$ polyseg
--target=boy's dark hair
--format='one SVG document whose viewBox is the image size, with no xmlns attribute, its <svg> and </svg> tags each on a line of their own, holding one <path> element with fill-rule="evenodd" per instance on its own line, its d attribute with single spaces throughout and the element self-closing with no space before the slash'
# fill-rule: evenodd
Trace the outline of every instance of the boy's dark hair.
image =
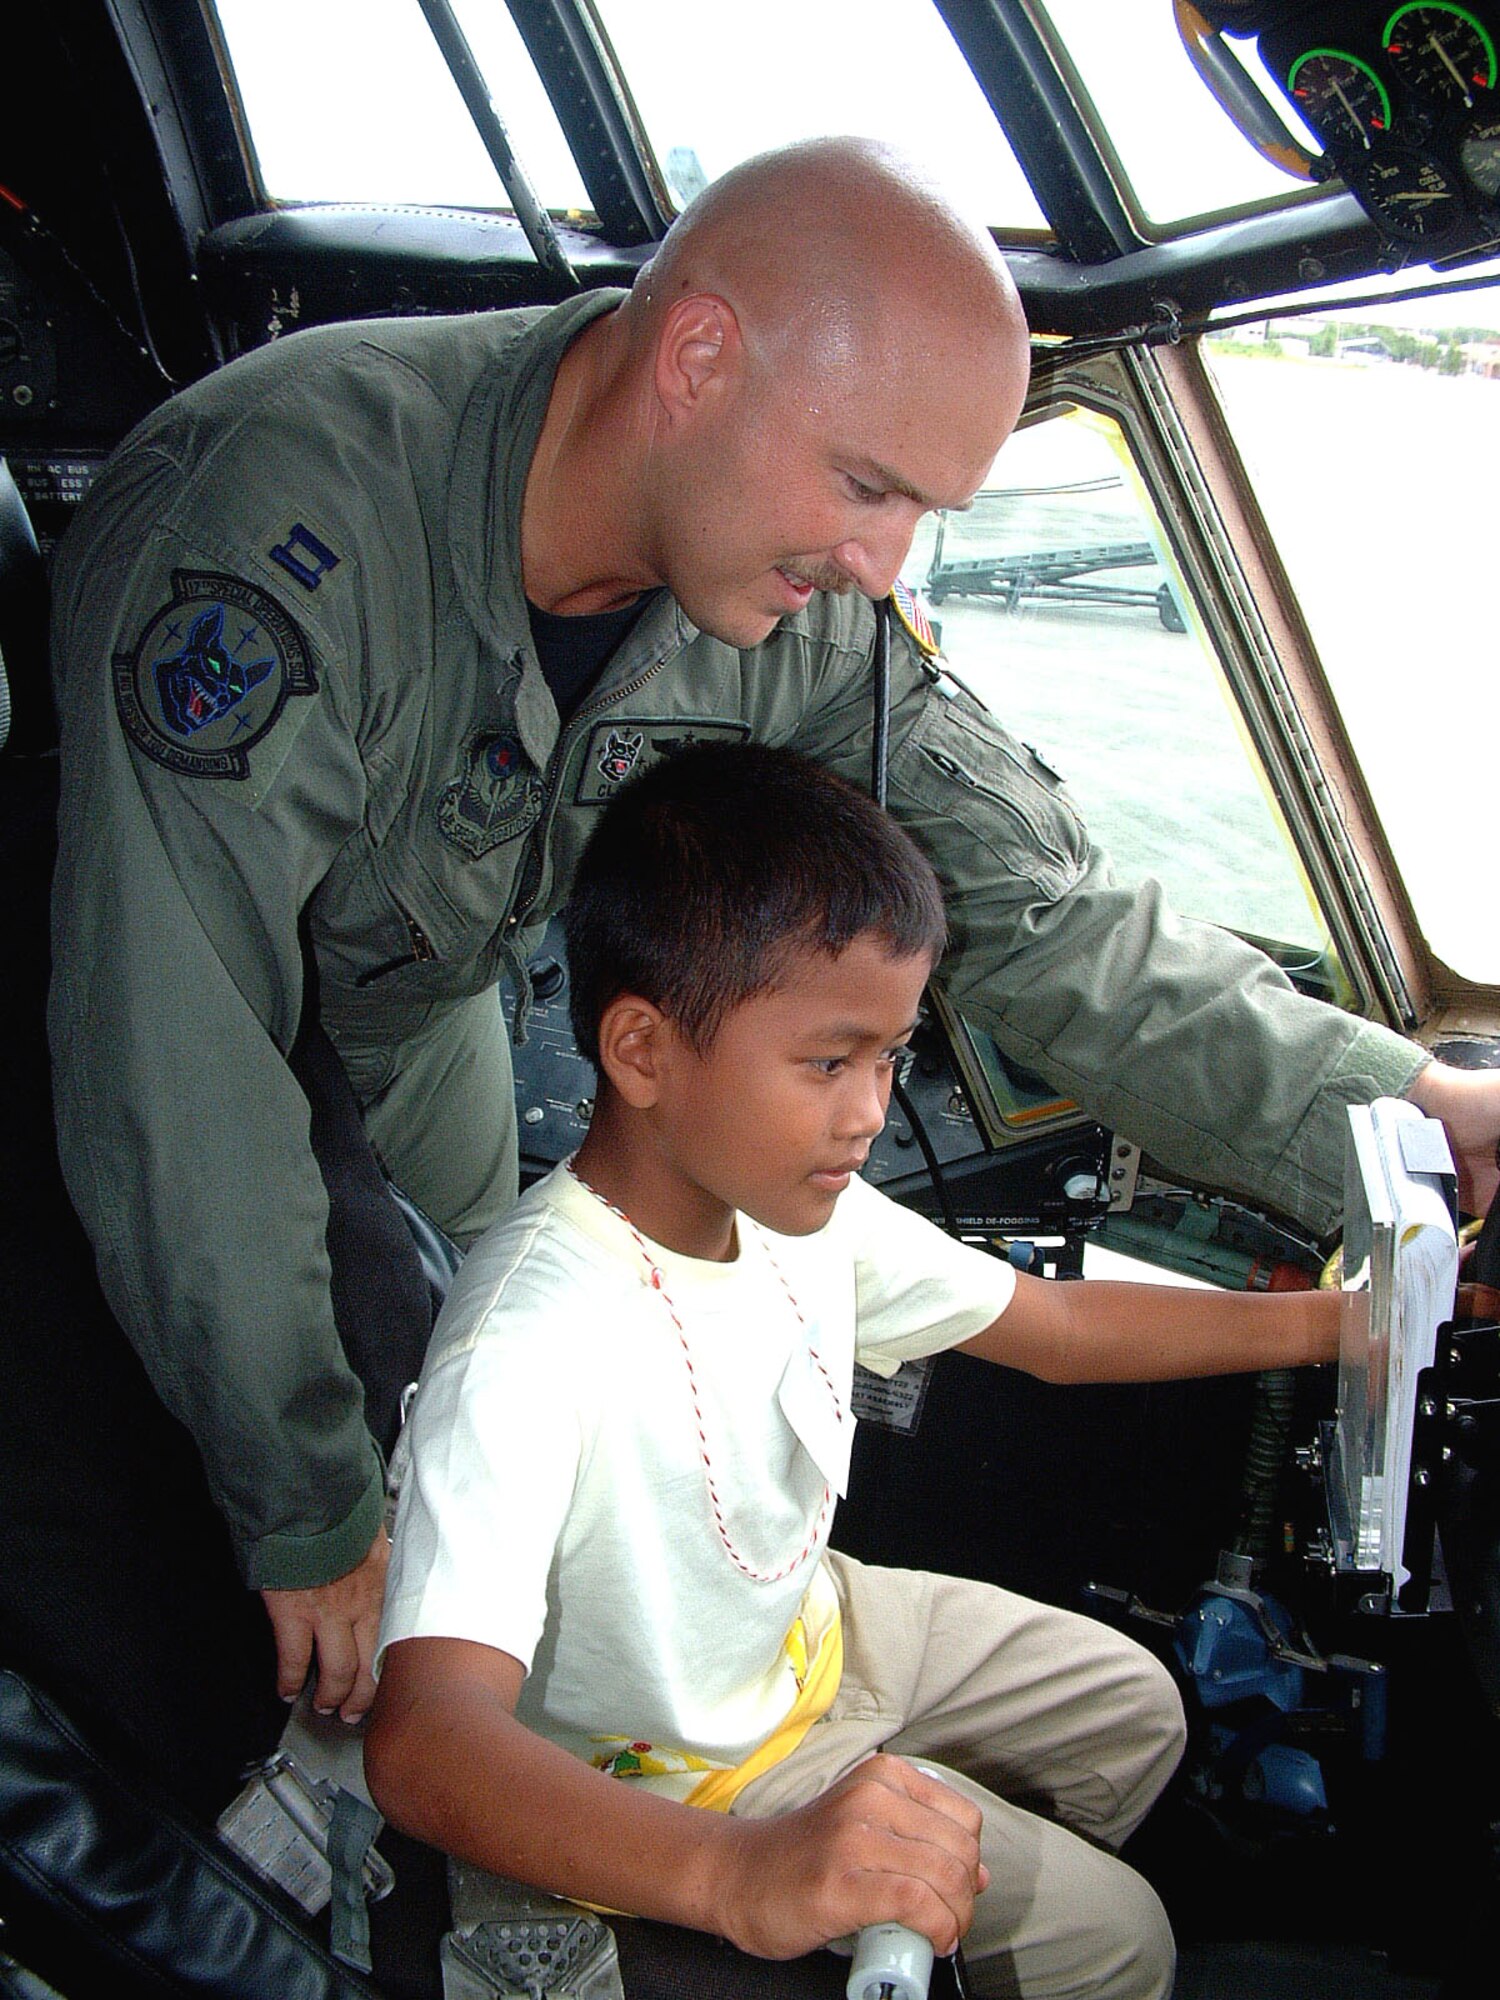
<svg viewBox="0 0 1500 2000">
<path fill-rule="evenodd" d="M 874 932 L 897 958 L 941 953 L 947 936 L 941 893 L 931 865 L 889 815 L 845 781 L 792 751 L 755 745 L 702 745 L 676 753 L 623 786 L 606 808 L 583 852 L 564 919 L 571 978 L 571 1019 L 579 1049 L 598 1066 L 598 1026 L 606 1006 L 624 991 L 658 1005 L 694 1050 L 705 1053 L 730 1010 L 777 984 L 792 954 L 803 949 L 838 955 L 859 936 Z"/>
</svg>

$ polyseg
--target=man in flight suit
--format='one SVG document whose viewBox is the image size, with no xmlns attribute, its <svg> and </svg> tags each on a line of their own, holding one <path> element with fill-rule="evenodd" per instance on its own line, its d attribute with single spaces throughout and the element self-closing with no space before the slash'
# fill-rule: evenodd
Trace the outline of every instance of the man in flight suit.
<svg viewBox="0 0 1500 2000">
<path fill-rule="evenodd" d="M 873 603 L 888 594 L 923 513 L 968 502 L 1019 414 L 1027 378 L 1027 328 L 993 243 L 878 146 L 823 140 L 747 163 L 695 202 L 630 293 L 592 292 L 551 309 L 318 328 L 260 349 L 167 403 L 132 435 L 95 487 L 57 565 L 55 627 L 64 782 L 51 1023 L 63 1163 L 111 1301 L 165 1401 L 193 1432 L 247 1583 L 263 1592 L 277 1638 L 281 1693 L 296 1693 L 316 1649 L 318 1706 L 362 1715 L 385 1568 L 381 1467 L 330 1307 L 326 1195 L 308 1140 L 308 1107 L 285 1061 L 308 1006 L 307 967 L 377 1156 L 398 1186 L 463 1241 L 514 1198 L 514 1104 L 497 981 L 525 986 L 525 963 L 600 807 L 628 771 L 704 737 L 788 743 L 864 783 L 870 770 Z M 952 915 L 947 991 L 1001 1046 L 1186 1175 L 1252 1194 L 1324 1231 L 1337 1218 L 1346 1102 L 1406 1091 L 1448 1122 L 1478 1203 L 1493 1189 L 1500 1080 L 1443 1069 L 1397 1035 L 1298 997 L 1263 956 L 1214 928 L 1179 924 L 1152 889 L 1119 888 L 1051 774 L 897 631 L 894 642 L 889 803 L 937 865 Z"/>
</svg>

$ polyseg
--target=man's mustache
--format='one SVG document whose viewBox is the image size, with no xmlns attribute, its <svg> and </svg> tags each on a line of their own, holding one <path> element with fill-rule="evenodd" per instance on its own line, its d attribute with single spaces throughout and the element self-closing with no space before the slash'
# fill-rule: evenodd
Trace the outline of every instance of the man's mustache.
<svg viewBox="0 0 1500 2000">
<path fill-rule="evenodd" d="M 819 564 L 811 566 L 782 565 L 785 574 L 820 591 L 836 595 L 846 595 L 856 588 L 855 581 L 844 571 L 834 564 Z"/>
</svg>

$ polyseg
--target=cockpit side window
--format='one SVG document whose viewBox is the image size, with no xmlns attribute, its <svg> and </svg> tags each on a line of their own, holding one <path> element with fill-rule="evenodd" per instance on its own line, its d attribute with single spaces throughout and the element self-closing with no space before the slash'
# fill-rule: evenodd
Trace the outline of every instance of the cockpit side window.
<svg viewBox="0 0 1500 2000">
<path fill-rule="evenodd" d="M 914 542 L 904 575 L 928 599 L 948 658 L 1001 720 L 1061 774 L 1097 841 L 1109 850 L 1123 880 L 1159 877 L 1182 914 L 1227 926 L 1269 945 L 1294 976 L 1331 998 L 1346 998 L 1326 927 L 1154 503 L 1118 421 L 1080 404 L 1066 404 L 1013 435 L 969 512 L 931 519 Z"/>
<path fill-rule="evenodd" d="M 1205 344 L 1205 356 L 1237 447 L 1280 555 L 1427 942 L 1438 960 L 1469 981 L 1500 980 L 1500 943 L 1476 904 L 1473 863 L 1493 845 L 1492 749 L 1500 733 L 1500 684 L 1493 604 L 1493 467 L 1500 450 L 1500 285 L 1393 306 L 1342 304 L 1308 315 L 1271 319 Z M 1446 774 L 1435 793 L 1433 766 Z"/>
</svg>

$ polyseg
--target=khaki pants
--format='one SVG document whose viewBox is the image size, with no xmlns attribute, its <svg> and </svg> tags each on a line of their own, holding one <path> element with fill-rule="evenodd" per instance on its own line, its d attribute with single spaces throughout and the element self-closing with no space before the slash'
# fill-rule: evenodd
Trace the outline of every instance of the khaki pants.
<svg viewBox="0 0 1500 2000">
<path fill-rule="evenodd" d="M 806 1805 L 873 1753 L 885 1750 L 931 1766 L 984 1811 L 982 1853 L 991 1875 L 963 1947 L 974 1993 L 986 1996 L 1109 1996 L 1109 2000 L 1162 2000 L 1172 1989 L 1174 1950 L 1166 1915 L 1146 1882 L 1109 1853 L 1137 1826 L 1178 1763 L 1185 1737 L 1181 1705 L 1171 1678 L 1144 1649 L 1094 1621 L 978 1583 L 916 1572 L 871 1568 L 833 1552 L 827 1558 L 843 1611 L 845 1668 L 835 1703 L 789 1758 L 746 1788 L 732 1810 L 765 1817 Z"/>
</svg>

